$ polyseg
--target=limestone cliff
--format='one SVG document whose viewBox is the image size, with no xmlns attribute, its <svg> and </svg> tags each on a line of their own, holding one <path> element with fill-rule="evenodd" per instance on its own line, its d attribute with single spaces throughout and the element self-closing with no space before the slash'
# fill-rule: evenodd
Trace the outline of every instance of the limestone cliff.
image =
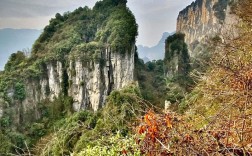
<svg viewBox="0 0 252 156">
<path fill-rule="evenodd" d="M 27 57 L 21 52 L 12 55 L 5 67 L 5 71 L 0 74 L 0 117 L 11 117 L 14 124 L 22 123 L 23 120 L 27 121 L 26 117 L 32 119 L 38 119 L 41 117 L 40 104 L 52 102 L 58 99 L 66 97 L 72 98 L 72 110 L 77 111 L 87 109 L 96 111 L 104 105 L 107 97 L 112 91 L 120 89 L 134 81 L 134 71 L 135 41 L 137 34 L 137 25 L 134 16 L 126 6 L 126 0 L 104 0 L 96 3 L 93 9 L 86 7 L 77 9 L 72 13 L 67 13 L 63 15 L 56 14 L 55 18 L 50 20 L 50 24 L 45 27 L 44 31 L 35 43 L 34 43 L 31 56 Z"/>
<path fill-rule="evenodd" d="M 67 69 L 67 76 L 70 83 L 67 91 L 69 96 L 73 97 L 74 102 L 73 107 L 75 111 L 77 111 L 85 109 L 90 108 L 96 111 L 104 105 L 107 96 L 112 90 L 116 89 L 120 89 L 125 86 L 133 82 L 134 60 L 134 45 L 131 50 L 123 55 L 115 52 L 109 51 L 109 48 L 104 50 L 101 54 L 104 59 L 105 57 L 105 64 L 101 64 L 100 62 L 90 60 L 86 61 L 77 60 L 75 61 L 70 60 L 70 65 Z M 22 102 L 25 111 L 33 107 L 36 107 L 36 103 L 40 102 L 48 98 L 52 101 L 60 96 L 63 92 L 62 84 L 63 80 L 63 72 L 62 63 L 58 61 L 57 63 L 53 64 L 52 63 L 47 65 L 47 73 L 46 78 L 42 78 L 38 83 L 31 81 L 26 81 L 26 98 Z M 75 73 L 70 72 L 74 71 Z M 49 89 L 47 92 L 47 88 Z"/>
<path fill-rule="evenodd" d="M 185 35 L 185 41 L 189 46 L 189 50 L 192 56 L 195 55 L 191 52 L 194 50 L 196 44 L 200 42 L 204 42 L 206 40 L 215 36 L 216 35 L 220 35 L 221 38 L 225 33 L 225 36 L 233 37 L 237 35 L 234 25 L 238 22 L 238 18 L 231 13 L 230 5 L 232 5 L 233 1 L 227 0 L 197 0 L 194 2 L 179 13 L 177 20 L 177 32 L 184 33 Z"/>
<path fill-rule="evenodd" d="M 104 65 L 96 62 L 83 62 L 79 60 L 75 62 L 70 61 L 70 67 L 68 71 L 69 79 L 71 83 L 70 87 L 68 91 L 69 96 L 73 97 L 74 101 L 73 107 L 75 111 L 78 111 L 89 107 L 96 111 L 99 108 L 104 105 L 107 96 L 111 91 L 115 89 L 117 90 L 133 82 L 134 60 L 134 45 L 131 50 L 123 55 L 113 52 L 108 48 L 103 52 L 101 54 L 104 59 Z M 74 70 L 76 74 L 72 74 L 69 72 Z M 92 71 L 88 70 L 93 67 Z"/>
</svg>

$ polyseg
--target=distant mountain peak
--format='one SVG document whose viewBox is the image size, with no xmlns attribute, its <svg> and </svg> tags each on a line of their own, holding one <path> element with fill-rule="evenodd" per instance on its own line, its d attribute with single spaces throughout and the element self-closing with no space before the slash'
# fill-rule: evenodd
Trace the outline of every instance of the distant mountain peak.
<svg viewBox="0 0 252 156">
<path fill-rule="evenodd" d="M 159 44 L 164 44 L 167 37 L 174 34 L 175 32 L 170 33 L 168 32 L 164 32 L 162 35 L 162 37 L 158 43 Z"/>
<path fill-rule="evenodd" d="M 167 37 L 175 33 L 176 32 L 168 33 L 170 32 L 165 32 L 163 33 L 161 38 L 157 44 L 157 45 L 151 47 L 140 45 L 138 45 L 138 49 L 139 57 L 145 60 L 148 60 L 146 59 L 147 57 L 150 61 L 153 60 L 164 59 L 165 45 L 165 41 Z"/>
</svg>

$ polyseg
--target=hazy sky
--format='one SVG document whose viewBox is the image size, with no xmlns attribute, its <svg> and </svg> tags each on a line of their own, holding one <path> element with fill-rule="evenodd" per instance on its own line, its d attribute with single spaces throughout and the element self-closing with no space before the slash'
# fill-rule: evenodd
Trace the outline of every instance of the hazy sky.
<svg viewBox="0 0 252 156">
<path fill-rule="evenodd" d="M 57 12 L 62 13 L 68 11 L 72 11 L 80 6 L 86 6 L 93 7 L 97 0 L 0 0 L 0 28 L 21 28 L 42 29 L 48 22 Z M 194 0 L 128 0 L 128 6 L 133 12 L 136 17 L 137 21 L 139 25 L 139 35 L 137 40 L 137 44 L 149 46 L 155 45 L 161 37 L 163 32 L 171 32 L 175 31 L 176 27 L 176 19 L 179 12 L 181 10 L 191 3 Z"/>
</svg>

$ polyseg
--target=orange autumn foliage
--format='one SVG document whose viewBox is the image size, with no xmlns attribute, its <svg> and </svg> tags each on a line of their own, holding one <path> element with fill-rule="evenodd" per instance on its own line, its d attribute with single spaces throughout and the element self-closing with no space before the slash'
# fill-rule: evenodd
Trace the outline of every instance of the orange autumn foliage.
<svg viewBox="0 0 252 156">
<path fill-rule="evenodd" d="M 219 126 L 212 128 L 209 124 L 209 128 L 196 129 L 191 125 L 187 121 L 184 116 L 179 115 L 175 113 L 162 114 L 156 114 L 152 111 L 148 111 L 144 116 L 140 124 L 137 128 L 137 133 L 144 136 L 138 138 L 137 143 L 139 146 L 140 150 L 143 155 L 156 156 L 188 155 L 227 155 L 231 154 L 236 155 L 242 155 L 243 152 L 246 155 L 252 155 L 252 148 L 249 146 L 252 140 L 250 138 L 244 139 L 244 143 L 239 143 L 239 140 L 237 140 L 237 135 L 233 129 L 239 130 L 242 123 L 235 123 L 221 122 Z M 244 134 L 249 132 L 244 130 Z"/>
<path fill-rule="evenodd" d="M 169 139 L 168 138 L 164 133 L 169 131 L 172 127 L 172 115 L 170 114 L 160 115 L 162 114 L 155 114 L 154 111 L 151 110 L 146 113 L 141 121 L 141 125 L 138 126 L 137 129 L 138 134 L 144 134 L 144 136 L 143 140 L 139 140 L 138 143 L 140 146 L 142 154 L 152 155 L 156 155 L 157 154 L 156 149 L 161 148 L 160 143 L 160 141 L 166 141 Z M 160 153 L 167 154 L 167 151 L 165 150 L 161 150 Z"/>
</svg>

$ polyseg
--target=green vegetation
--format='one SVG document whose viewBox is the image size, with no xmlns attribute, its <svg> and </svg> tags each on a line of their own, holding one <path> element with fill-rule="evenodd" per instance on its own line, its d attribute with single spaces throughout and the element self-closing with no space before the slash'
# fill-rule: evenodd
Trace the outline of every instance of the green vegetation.
<svg viewBox="0 0 252 156">
<path fill-rule="evenodd" d="M 74 56 L 79 56 L 85 55 L 84 58 L 87 59 L 92 59 L 94 54 L 100 50 L 104 50 L 105 45 L 114 48 L 114 51 L 121 50 L 121 52 L 124 52 L 130 48 L 135 41 L 137 34 L 137 25 L 134 17 L 130 10 L 126 6 L 126 1 L 122 0 L 105 0 L 100 2 L 97 2 L 93 9 L 89 9 L 88 7 L 80 8 L 71 13 L 65 13 L 64 15 L 56 14 L 55 18 L 51 20 L 49 25 L 45 27 L 44 31 L 39 38 L 34 44 L 32 53 L 33 53 L 32 57 L 38 57 L 47 56 L 47 61 L 58 60 L 63 61 L 69 53 L 73 53 Z"/>
<path fill-rule="evenodd" d="M 19 115 L 14 117 L 14 113 L 11 107 L 5 107 L 5 113 L 0 120 L 0 137 L 2 137 L 3 142 L 4 146 L 0 146 L 1 154 L 14 153 L 16 149 L 18 152 L 23 153 L 30 148 L 43 136 L 53 131 L 54 126 L 55 122 L 59 120 L 72 114 L 72 98 L 68 97 L 61 97 L 53 102 L 45 101 L 43 103 L 39 104 L 40 118 L 39 120 L 34 119 L 34 109 L 31 114 L 27 113 L 28 114 L 24 114 L 18 111 Z M 17 118 L 20 120 L 18 124 L 17 122 Z"/>
<path fill-rule="evenodd" d="M 136 58 L 135 62 L 136 62 L 135 66 L 137 72 L 135 74 L 140 86 L 141 92 L 144 98 L 160 108 L 164 108 L 165 100 L 170 101 L 173 105 L 174 110 L 177 110 L 178 105 L 186 95 L 189 92 L 193 89 L 194 85 L 193 80 L 190 75 L 191 69 L 189 56 L 187 46 L 184 41 L 184 34 L 176 34 L 169 36 L 166 40 L 166 49 L 165 56 L 164 60 L 156 60 L 150 61 L 144 64 L 142 60 L 139 60 L 137 55 L 134 57 Z"/>
<path fill-rule="evenodd" d="M 14 87 L 14 99 L 20 100 L 20 101 L 24 100 L 26 95 L 25 96 L 26 92 L 25 94 L 25 88 L 24 83 L 18 82 L 17 82 Z"/>
<path fill-rule="evenodd" d="M 166 98 L 166 92 L 167 88 L 166 88 L 164 72 L 163 70 L 164 66 L 163 60 L 155 60 L 148 62 L 144 64 L 143 60 L 139 59 L 137 55 L 135 57 L 135 75 L 137 80 L 138 80 L 141 93 L 144 99 L 148 100 L 149 101 L 155 105 L 161 107 L 161 109 L 164 105 L 164 102 Z"/>
<path fill-rule="evenodd" d="M 106 104 L 104 108 L 95 113 L 88 111 L 82 111 L 65 118 L 58 118 L 51 126 L 54 128 L 50 135 L 50 141 L 47 141 L 45 146 L 43 140 L 43 139 L 37 143 L 36 147 L 34 150 L 35 153 L 38 152 L 42 155 L 47 155 L 48 153 L 52 155 L 68 155 L 72 153 L 75 155 L 80 155 L 85 153 L 85 155 L 98 154 L 98 155 L 107 154 L 117 155 L 124 150 L 134 149 L 135 153 L 131 153 L 137 155 L 136 144 L 131 133 L 131 128 L 130 124 L 138 118 L 141 113 L 142 108 L 147 106 L 141 98 L 140 91 L 134 84 L 120 91 L 115 91 L 111 93 Z M 44 132 L 39 129 L 43 126 L 35 124 L 33 128 L 38 135 Z M 40 149 L 39 151 L 36 149 Z"/>
<path fill-rule="evenodd" d="M 181 75 L 185 76 L 189 73 L 190 69 L 190 60 L 187 46 L 184 40 L 185 35 L 178 33 L 180 34 L 175 34 L 171 36 L 170 36 L 166 39 L 165 56 L 164 63 L 165 61 L 166 67 L 165 71 L 167 74 L 167 76 L 172 76 Z"/>
<path fill-rule="evenodd" d="M 10 138 L 7 136 L 1 133 L 0 134 L 0 141 L 1 139 L 0 145 L 1 149 L 0 147 L 0 152 L 1 154 L 6 153 L 8 153 L 10 151 L 11 145 Z"/>
<path fill-rule="evenodd" d="M 11 71 L 15 70 L 21 66 L 22 66 L 22 65 L 23 62 L 21 61 L 25 60 L 25 56 L 23 52 L 19 51 L 17 53 L 13 53 L 10 57 L 8 62 L 6 63 L 5 67 L 5 71 Z"/>
<path fill-rule="evenodd" d="M 167 100 L 173 104 L 172 107 L 175 110 L 179 109 L 177 107 L 180 102 L 184 99 L 187 93 L 191 91 L 195 84 L 193 78 L 189 75 L 192 71 L 191 60 L 186 43 L 185 42 L 185 35 L 180 33 L 178 33 L 168 37 L 165 42 L 166 43 L 165 47 L 164 70 L 166 90 L 166 96 L 165 100 Z"/>
</svg>

